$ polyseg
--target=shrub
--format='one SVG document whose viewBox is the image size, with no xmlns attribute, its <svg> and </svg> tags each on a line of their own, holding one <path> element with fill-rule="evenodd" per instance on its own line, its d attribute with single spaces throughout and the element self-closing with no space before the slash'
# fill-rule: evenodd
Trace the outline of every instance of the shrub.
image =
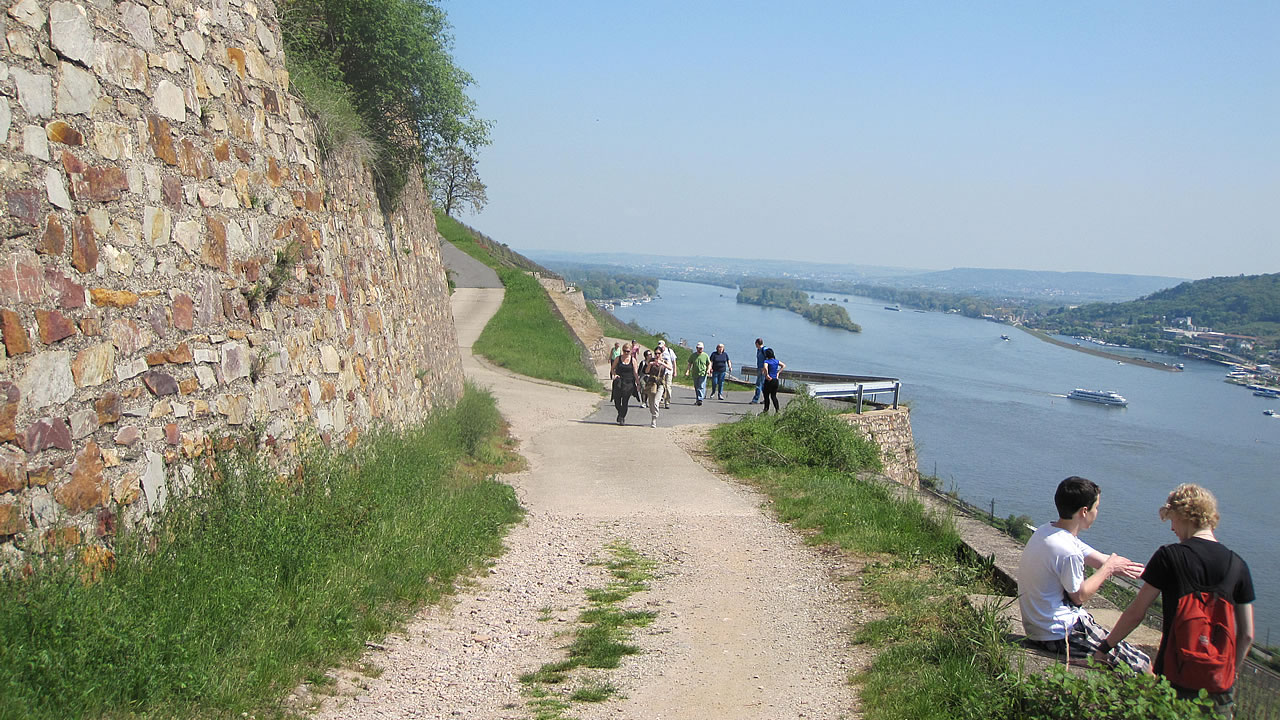
<svg viewBox="0 0 1280 720">
<path fill-rule="evenodd" d="M 1098 668 L 1079 677 L 1059 664 L 1045 673 L 1027 676 L 1012 688 L 1013 702 L 1008 719 L 1045 720 L 1180 720 L 1204 719 L 1204 715 L 1198 706 L 1210 704 L 1207 699 L 1187 701 L 1177 699 L 1175 691 L 1162 677 Z"/>
</svg>

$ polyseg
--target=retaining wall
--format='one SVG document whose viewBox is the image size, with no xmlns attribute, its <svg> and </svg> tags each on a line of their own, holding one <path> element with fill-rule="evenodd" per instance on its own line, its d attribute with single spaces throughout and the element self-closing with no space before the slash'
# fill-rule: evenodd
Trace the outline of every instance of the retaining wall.
<svg viewBox="0 0 1280 720">
<path fill-rule="evenodd" d="M 881 447 L 881 458 L 884 466 L 883 474 L 899 484 L 919 490 L 919 474 L 909 410 L 904 407 L 865 411 L 860 414 L 847 413 L 839 416 L 876 442 Z"/>
<path fill-rule="evenodd" d="M 119 526 L 142 521 L 193 476 L 213 437 L 251 426 L 261 430 L 264 447 L 287 460 L 304 432 L 328 442 L 351 443 L 377 423 L 406 424 L 459 397 L 464 384 L 430 201 L 420 183 L 407 188 L 401 209 L 388 218 L 380 212 L 371 175 L 349 154 L 321 161 L 312 127 L 289 86 L 273 4 L 233 0 L 99 3 L 19 1 L 1 13 L 0 96 L 0 316 L 0 562 L 57 544 L 107 544 Z"/>
</svg>

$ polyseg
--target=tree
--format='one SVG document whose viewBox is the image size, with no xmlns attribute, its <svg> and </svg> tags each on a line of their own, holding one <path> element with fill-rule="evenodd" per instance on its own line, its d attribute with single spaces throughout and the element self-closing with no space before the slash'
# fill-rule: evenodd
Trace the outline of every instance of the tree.
<svg viewBox="0 0 1280 720">
<path fill-rule="evenodd" d="M 466 150 L 457 146 L 444 149 L 429 162 L 428 169 L 432 200 L 446 215 L 452 217 L 454 210 L 470 205 L 473 212 L 480 212 L 487 202 L 486 186 L 480 179 L 476 169 L 476 159 Z"/>
</svg>

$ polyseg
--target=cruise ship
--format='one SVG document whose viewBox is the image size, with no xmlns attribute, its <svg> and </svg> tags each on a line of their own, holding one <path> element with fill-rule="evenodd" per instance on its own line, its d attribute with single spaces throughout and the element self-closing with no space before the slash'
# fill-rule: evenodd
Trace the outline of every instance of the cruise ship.
<svg viewBox="0 0 1280 720">
<path fill-rule="evenodd" d="M 1077 388 L 1066 396 L 1070 399 L 1081 400 L 1100 404 L 1116 406 L 1127 406 L 1127 401 L 1125 398 L 1114 391 L 1096 391 Z"/>
</svg>

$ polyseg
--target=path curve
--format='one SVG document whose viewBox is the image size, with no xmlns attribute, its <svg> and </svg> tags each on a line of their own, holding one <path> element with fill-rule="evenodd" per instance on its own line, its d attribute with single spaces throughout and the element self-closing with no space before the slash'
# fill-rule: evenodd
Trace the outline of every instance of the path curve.
<svg viewBox="0 0 1280 720">
<path fill-rule="evenodd" d="M 659 564 L 649 590 L 628 598 L 628 605 L 658 611 L 655 621 L 632 638 L 643 651 L 600 677 L 618 687 L 623 698 L 597 704 L 575 703 L 565 715 L 586 720 L 609 718 L 714 718 L 858 718 L 856 694 L 846 681 L 853 661 L 846 630 L 855 617 L 846 585 L 835 579 L 840 567 L 760 509 L 763 498 L 708 471 L 681 447 L 697 447 L 699 427 L 661 428 L 584 422 L 603 401 L 598 393 L 525 379 L 474 359 L 468 348 L 500 303 L 502 290 L 459 288 L 452 299 L 467 378 L 493 392 L 530 467 L 503 479 L 515 488 L 528 515 L 506 538 L 507 550 L 482 577 L 460 591 L 452 605 L 427 608 L 363 662 L 376 673 L 342 673 L 337 696 L 326 699 L 315 718 L 529 718 L 518 676 L 565 657 L 566 632 L 586 604 L 584 589 L 606 585 L 604 570 L 594 563 L 609 542 L 624 541 Z"/>
</svg>

